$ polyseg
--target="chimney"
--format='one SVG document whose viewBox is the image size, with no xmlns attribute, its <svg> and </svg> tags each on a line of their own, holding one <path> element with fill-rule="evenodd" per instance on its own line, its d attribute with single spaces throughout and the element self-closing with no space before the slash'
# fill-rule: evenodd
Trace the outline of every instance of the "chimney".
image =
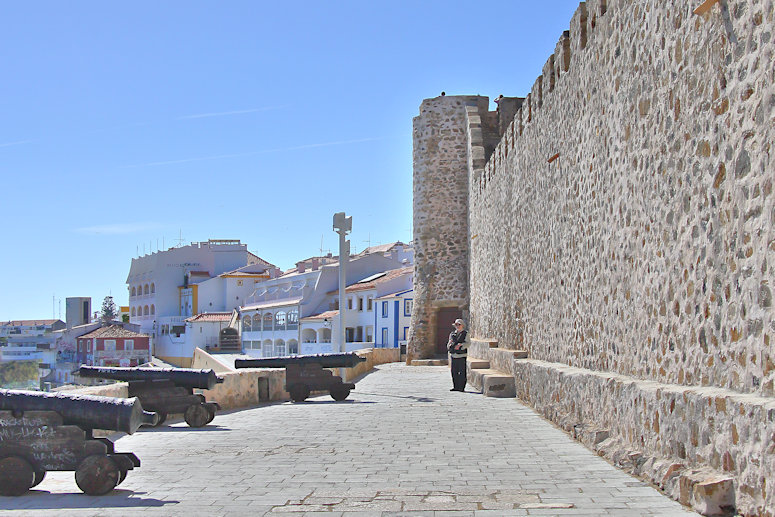
<svg viewBox="0 0 775 517">
<path fill-rule="evenodd" d="M 319 259 L 318 257 L 314 257 L 313 259 L 312 257 L 312 264 L 311 268 L 313 272 L 314 271 L 318 270 L 320 264 L 319 263 Z"/>
<path fill-rule="evenodd" d="M 304 273 L 306 269 L 306 263 L 303 261 L 301 261 L 296 263 L 296 267 L 298 272 L 300 273 Z"/>
</svg>

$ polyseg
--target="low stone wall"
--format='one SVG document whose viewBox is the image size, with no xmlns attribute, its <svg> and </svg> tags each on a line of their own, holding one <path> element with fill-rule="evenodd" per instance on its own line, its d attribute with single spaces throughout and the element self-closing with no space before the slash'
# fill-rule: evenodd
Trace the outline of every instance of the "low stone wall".
<svg viewBox="0 0 775 517">
<path fill-rule="evenodd" d="M 671 496 L 707 515 L 712 515 L 729 504 L 745 515 L 772 516 L 775 500 L 766 482 L 775 478 L 775 402 L 771 399 L 720 388 L 691 387 L 640 380 L 621 375 L 590 370 L 536 360 L 512 360 L 509 370 L 515 377 L 517 396 L 587 445 L 619 466 L 656 484 Z"/>
<path fill-rule="evenodd" d="M 365 357 L 366 361 L 358 364 L 353 368 L 347 368 L 345 371 L 345 381 L 350 381 L 372 370 L 377 365 L 400 361 L 400 349 L 396 348 L 377 348 L 361 350 L 355 352 L 361 357 Z"/>
<path fill-rule="evenodd" d="M 223 409 L 231 409 L 254 406 L 261 402 L 289 400 L 290 396 L 285 390 L 285 368 L 242 369 L 235 371 L 219 362 L 214 357 L 198 349 L 199 354 L 196 358 L 197 368 L 211 368 L 225 381 L 217 385 L 211 390 L 195 390 L 195 392 L 202 393 L 208 401 L 219 403 Z M 350 381 L 372 370 L 376 365 L 400 361 L 400 351 L 397 347 L 390 349 L 368 349 L 356 351 L 359 356 L 367 358 L 365 362 L 359 363 L 356 367 L 345 369 L 345 380 Z M 128 397 L 127 383 L 116 383 L 114 384 L 79 388 L 71 391 L 79 393 L 124 398 Z M 265 395 L 260 401 L 259 392 L 260 379 L 266 379 Z"/>
<path fill-rule="evenodd" d="M 223 378 L 224 382 L 216 385 L 212 390 L 194 390 L 205 395 L 206 400 L 219 403 L 222 409 L 231 409 L 254 406 L 262 402 L 288 400 L 289 396 L 284 389 L 285 381 L 285 369 L 242 369 L 236 372 L 219 372 L 218 376 Z M 263 401 L 259 395 L 261 379 L 266 379 L 267 384 L 265 397 Z"/>
</svg>

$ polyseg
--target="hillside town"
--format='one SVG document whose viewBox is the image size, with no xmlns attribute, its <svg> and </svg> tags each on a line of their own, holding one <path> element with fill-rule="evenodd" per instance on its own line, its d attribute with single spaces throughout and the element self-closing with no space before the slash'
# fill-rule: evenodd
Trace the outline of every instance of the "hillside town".
<svg viewBox="0 0 775 517">
<path fill-rule="evenodd" d="M 239 357 L 278 357 L 339 352 L 335 337 L 340 331 L 338 279 L 339 257 L 330 253 L 300 260 L 286 272 L 252 252 L 239 240 L 211 239 L 131 258 L 127 278 L 127 303 L 117 305 L 108 296 L 99 311 L 89 297 L 67 297 L 65 322 L 58 318 L 0 321 L 0 387 L 49 390 L 91 382 L 73 374 L 81 366 L 130 366 L 153 365 L 191 367 L 195 349 L 201 349 L 229 364 Z M 405 353 L 412 307 L 412 272 L 414 257 L 412 245 L 398 241 L 366 248 L 347 260 L 344 316 L 346 351 L 374 348 L 399 348 Z"/>
</svg>

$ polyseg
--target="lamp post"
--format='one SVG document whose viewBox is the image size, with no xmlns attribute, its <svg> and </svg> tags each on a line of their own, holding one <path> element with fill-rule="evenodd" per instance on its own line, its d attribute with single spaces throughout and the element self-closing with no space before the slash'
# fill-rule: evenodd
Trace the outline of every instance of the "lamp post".
<svg viewBox="0 0 775 517">
<path fill-rule="evenodd" d="M 352 216 L 347 217 L 345 212 L 334 213 L 333 222 L 333 230 L 339 234 L 339 316 L 340 326 L 339 331 L 340 353 L 346 353 L 346 345 L 345 320 L 344 316 L 345 310 L 344 300 L 345 300 L 346 267 L 349 259 L 350 247 L 350 243 L 346 240 L 346 236 L 352 229 Z M 340 368 L 340 375 L 345 379 L 344 368 Z"/>
</svg>

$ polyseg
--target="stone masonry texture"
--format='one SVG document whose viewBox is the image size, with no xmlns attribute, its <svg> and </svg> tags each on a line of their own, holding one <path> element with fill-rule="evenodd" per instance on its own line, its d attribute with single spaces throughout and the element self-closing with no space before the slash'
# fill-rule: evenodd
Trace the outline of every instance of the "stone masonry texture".
<svg viewBox="0 0 775 517">
<path fill-rule="evenodd" d="M 772 146 L 775 141 L 775 23 L 772 0 L 722 0 L 701 16 L 692 13 L 701 2 L 595 0 L 582 3 L 511 123 L 505 125 L 478 103 L 450 97 L 444 103 L 462 100 L 467 116 L 460 134 L 449 125 L 459 123 L 447 108 L 445 132 L 466 137 L 468 177 L 468 304 L 471 332 L 475 338 L 497 340 L 500 347 L 529 350 L 530 360 L 514 360 L 508 368 L 517 378 L 517 395 L 566 429 L 585 429 L 613 441 L 652 471 L 642 473 L 658 484 L 671 477 L 664 465 L 687 480 L 703 468 L 733 481 L 736 510 L 745 515 L 774 515 L 775 441 L 775 335 L 772 295 L 775 279 L 775 212 Z M 438 159 L 439 154 L 418 148 L 418 134 L 430 134 L 436 121 L 422 113 L 415 121 L 415 245 L 423 243 L 423 226 L 431 223 L 418 215 L 417 181 L 428 176 L 422 160 Z M 418 273 L 414 289 L 433 300 L 433 272 Z M 431 199 L 418 199 L 427 218 L 450 193 L 448 189 Z M 687 497 L 684 481 L 670 486 L 676 498 Z M 433 249 L 425 248 L 424 264 L 434 262 Z M 500 139 L 494 147 L 488 141 L 494 129 Z M 438 97 L 422 104 L 436 106 Z"/>
</svg>

